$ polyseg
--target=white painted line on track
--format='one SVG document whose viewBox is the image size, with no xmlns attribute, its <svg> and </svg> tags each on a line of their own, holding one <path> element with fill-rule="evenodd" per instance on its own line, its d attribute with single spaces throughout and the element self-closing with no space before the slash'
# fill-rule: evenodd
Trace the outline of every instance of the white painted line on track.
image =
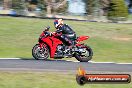
<svg viewBox="0 0 132 88">
<path fill-rule="evenodd" d="M 132 63 L 122 63 L 110 62 L 100 62 L 90 61 L 93 63 L 108 63 L 119 64 L 132 64 Z"/>
<path fill-rule="evenodd" d="M 116 63 L 114 62 L 98 62 L 92 61 L 92 63 Z"/>
<path fill-rule="evenodd" d="M 95 63 L 102 64 L 100 63 L 105 64 L 105 63 L 108 64 L 132 64 L 132 63 L 122 63 L 110 62 L 99 62 L 91 61 L 87 61 L 90 63 Z M 66 60 L 67 61 L 76 62 L 80 62 L 78 61 Z"/>
<path fill-rule="evenodd" d="M 20 58 L 0 58 L 1 59 L 22 59 Z"/>
<path fill-rule="evenodd" d="M 79 61 L 67 60 L 65 61 L 75 62 L 79 62 Z"/>
<path fill-rule="evenodd" d="M 91 61 L 87 61 L 90 63 L 116 63 L 114 62 L 99 62 Z M 75 62 L 79 62 L 81 61 L 77 61 L 69 60 L 65 60 L 68 61 Z"/>
<path fill-rule="evenodd" d="M 115 63 L 118 64 L 132 64 L 132 63 Z"/>
</svg>

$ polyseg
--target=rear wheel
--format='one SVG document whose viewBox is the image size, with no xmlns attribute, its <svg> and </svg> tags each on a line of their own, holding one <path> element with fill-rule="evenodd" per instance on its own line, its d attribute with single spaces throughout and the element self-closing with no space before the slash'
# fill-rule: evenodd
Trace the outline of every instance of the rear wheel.
<svg viewBox="0 0 132 88">
<path fill-rule="evenodd" d="M 47 45 L 43 45 L 43 47 L 41 49 L 40 46 L 41 45 L 37 44 L 33 47 L 32 52 L 32 56 L 37 60 L 44 60 L 48 59 L 49 55 L 49 49 Z"/>
<path fill-rule="evenodd" d="M 86 47 L 82 47 L 84 53 L 75 53 L 75 57 L 78 61 L 83 62 L 87 62 L 92 59 L 93 53 L 92 49 L 88 46 L 84 46 Z"/>
</svg>

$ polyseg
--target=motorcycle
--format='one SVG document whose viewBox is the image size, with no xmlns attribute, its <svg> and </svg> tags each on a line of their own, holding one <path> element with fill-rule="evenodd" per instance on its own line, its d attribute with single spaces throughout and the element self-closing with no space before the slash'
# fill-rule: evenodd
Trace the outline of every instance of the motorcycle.
<svg viewBox="0 0 132 88">
<path fill-rule="evenodd" d="M 43 31 L 38 40 L 38 44 L 35 45 L 32 50 L 32 56 L 37 60 L 43 60 L 41 59 L 45 60 L 49 58 L 50 55 L 50 58 L 54 59 L 58 58 L 61 59 L 65 57 L 72 58 L 70 57 L 75 57 L 78 61 L 83 62 L 87 62 L 92 59 L 93 53 L 92 49 L 88 46 L 83 43 L 80 43 L 80 42 L 88 39 L 90 37 L 88 36 L 80 36 L 76 38 L 73 42 L 74 42 L 74 46 L 72 45 L 73 46 L 68 46 L 63 43 L 59 38 L 60 35 L 61 37 L 61 34 L 59 34 L 56 32 L 49 32 L 50 27 L 45 27 L 47 28 Z"/>
</svg>

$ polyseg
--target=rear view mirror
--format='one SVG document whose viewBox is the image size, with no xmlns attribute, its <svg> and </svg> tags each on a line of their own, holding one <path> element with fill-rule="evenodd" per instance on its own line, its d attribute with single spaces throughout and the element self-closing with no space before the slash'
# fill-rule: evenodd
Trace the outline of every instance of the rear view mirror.
<svg viewBox="0 0 132 88">
<path fill-rule="evenodd" d="M 44 31 L 49 31 L 50 27 L 51 26 L 47 26 Z"/>
</svg>

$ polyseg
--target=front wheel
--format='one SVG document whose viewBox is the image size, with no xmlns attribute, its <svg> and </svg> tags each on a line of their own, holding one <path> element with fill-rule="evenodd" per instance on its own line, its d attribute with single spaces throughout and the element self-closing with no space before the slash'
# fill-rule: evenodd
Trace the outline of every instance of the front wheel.
<svg viewBox="0 0 132 88">
<path fill-rule="evenodd" d="M 49 50 L 47 46 L 48 45 L 43 45 L 43 47 L 41 49 L 40 46 L 41 45 L 37 44 L 33 47 L 32 52 L 32 56 L 37 60 L 44 60 L 48 59 L 49 55 Z"/>
<path fill-rule="evenodd" d="M 92 49 L 88 46 L 85 45 L 85 46 L 80 49 L 83 49 L 83 53 L 77 52 L 75 53 L 75 57 L 78 61 L 83 62 L 87 62 L 92 59 L 93 53 Z"/>
</svg>

